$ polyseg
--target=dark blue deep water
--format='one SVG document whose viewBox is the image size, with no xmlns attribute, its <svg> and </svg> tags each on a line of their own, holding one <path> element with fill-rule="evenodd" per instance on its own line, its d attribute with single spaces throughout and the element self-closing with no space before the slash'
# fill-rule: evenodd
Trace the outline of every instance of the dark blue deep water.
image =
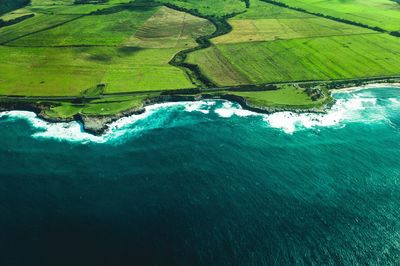
<svg viewBox="0 0 400 266">
<path fill-rule="evenodd" d="M 0 113 L 0 265 L 273 265 L 376 264 L 381 265 L 400 264 L 400 90 L 393 88 L 380 88 L 334 94 L 339 101 L 327 115 L 297 115 L 286 113 L 264 116 L 252 114 L 226 102 L 205 102 L 152 107 L 141 119 L 133 117 L 117 122 L 106 136 L 93 137 L 81 132 L 78 124 L 48 124 L 25 112 Z"/>
</svg>

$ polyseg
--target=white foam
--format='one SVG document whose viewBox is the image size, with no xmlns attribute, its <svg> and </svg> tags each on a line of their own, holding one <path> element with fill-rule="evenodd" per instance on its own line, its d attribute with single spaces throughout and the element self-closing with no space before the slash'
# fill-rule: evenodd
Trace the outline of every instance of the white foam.
<svg viewBox="0 0 400 266">
<path fill-rule="evenodd" d="M 137 122 L 150 116 L 159 110 L 174 107 L 186 107 L 185 110 L 189 112 L 194 111 L 198 111 L 205 114 L 209 113 L 209 109 L 217 103 L 214 101 L 201 101 L 199 102 L 175 102 L 156 104 L 146 107 L 145 112 L 139 115 L 133 115 L 121 118 L 109 125 L 109 129 L 101 136 L 95 136 L 84 131 L 81 124 L 75 121 L 69 122 L 61 122 L 53 123 L 47 122 L 39 118 L 35 113 L 26 111 L 8 111 L 0 113 L 0 117 L 8 116 L 12 118 L 24 119 L 30 123 L 34 127 L 40 130 L 40 131 L 33 134 L 33 137 L 38 138 L 50 138 L 60 140 L 65 140 L 84 143 L 91 142 L 103 143 L 112 140 L 121 139 L 122 136 L 134 131 L 138 132 L 145 129 L 145 128 L 131 126 Z M 133 134 L 129 134 L 130 138 Z"/>
<path fill-rule="evenodd" d="M 302 129 L 307 129 L 319 127 L 335 126 L 340 124 L 343 121 L 361 121 L 363 114 L 361 112 L 367 108 L 375 108 L 377 104 L 377 99 L 371 97 L 365 98 L 357 96 L 353 98 L 337 100 L 335 105 L 326 113 L 321 114 L 311 113 L 278 112 L 267 115 L 263 115 L 242 109 L 239 105 L 229 102 L 224 102 L 221 107 L 214 110 L 215 113 L 224 118 L 229 118 L 235 115 L 238 116 L 261 116 L 265 122 L 267 122 L 269 126 L 283 130 L 285 133 L 292 134 L 297 130 Z M 384 119 L 379 112 L 377 115 L 369 117 L 372 120 Z"/>
<path fill-rule="evenodd" d="M 264 120 L 272 127 L 281 129 L 285 132 L 291 134 L 300 129 L 307 129 L 319 127 L 325 127 L 342 125 L 342 123 L 361 122 L 368 122 L 386 120 L 386 114 L 384 113 L 382 108 L 378 108 L 376 98 L 366 98 L 356 97 L 354 98 L 337 100 L 334 106 L 326 113 L 321 114 L 309 113 L 301 113 L 301 114 L 289 112 L 279 112 L 269 115 L 265 115 Z M 367 114 L 363 112 L 369 108 L 373 108 L 374 111 Z"/>
<path fill-rule="evenodd" d="M 400 100 L 396 98 L 390 98 L 388 100 L 394 105 L 396 105 L 394 106 L 400 105 Z"/>
<path fill-rule="evenodd" d="M 84 142 L 90 141 L 99 142 L 103 142 L 106 140 L 104 138 L 92 135 L 87 133 L 83 131 L 81 126 L 78 122 L 72 121 L 74 122 L 61 123 L 63 122 L 55 123 L 50 123 L 38 118 L 36 114 L 32 112 L 24 111 L 8 111 L 0 114 L 0 117 L 4 116 L 8 116 L 12 118 L 24 119 L 30 123 L 34 127 L 40 130 L 40 131 L 33 134 L 33 137 L 40 138 L 52 138 L 62 140 L 66 140 Z"/>
<path fill-rule="evenodd" d="M 23 111 L 12 111 L 0 113 L 0 117 L 6 116 L 25 119 L 33 126 L 41 131 L 33 133 L 33 137 L 40 138 L 52 138 L 62 140 L 85 142 L 96 142 L 101 143 L 113 140 L 122 141 L 124 135 L 131 137 L 133 132 L 143 132 L 148 129 L 163 126 L 166 121 L 159 116 L 150 119 L 154 120 L 150 122 L 137 123 L 146 119 L 162 109 L 177 107 L 187 112 L 200 112 L 206 115 L 211 111 L 223 118 L 228 118 L 234 116 L 242 117 L 253 116 L 260 116 L 270 127 L 280 129 L 289 134 L 293 134 L 296 130 L 330 126 L 342 126 L 350 122 L 372 122 L 376 121 L 387 120 L 387 115 L 385 107 L 379 106 L 377 99 L 370 94 L 362 93 L 344 97 L 340 97 L 329 111 L 325 114 L 305 113 L 279 112 L 268 115 L 263 115 L 242 109 L 238 104 L 227 101 L 176 102 L 159 104 L 148 106 L 143 114 L 124 117 L 110 124 L 108 131 L 103 136 L 95 136 L 83 131 L 81 126 L 78 122 L 60 123 L 50 123 L 38 118 L 34 113 Z M 398 106 L 400 102 L 399 98 L 388 98 L 390 102 Z"/>
<path fill-rule="evenodd" d="M 231 103 L 233 102 L 224 101 L 222 105 L 222 107 L 215 109 L 214 112 L 219 116 L 225 118 L 229 118 L 235 115 L 236 116 L 242 117 L 251 116 L 260 116 L 261 114 L 242 109 L 238 104 Z"/>
<path fill-rule="evenodd" d="M 195 102 L 187 102 L 185 105 L 185 111 L 190 112 L 200 112 L 204 114 L 208 114 L 210 112 L 210 108 L 216 104 L 216 102 L 214 101 L 197 101 Z"/>
<path fill-rule="evenodd" d="M 400 83 L 371 83 L 373 84 L 368 84 L 360 86 L 348 87 L 347 88 L 335 89 L 331 90 L 332 93 L 338 93 L 336 92 L 343 93 L 349 93 L 361 91 L 361 90 L 387 88 L 400 88 Z"/>
<path fill-rule="evenodd" d="M 265 116 L 264 120 L 272 127 L 282 129 L 286 133 L 290 134 L 294 133 L 297 129 L 302 128 L 306 128 L 308 129 L 316 127 L 329 126 L 333 126 L 338 124 L 342 121 L 343 117 L 341 113 L 334 112 L 326 114 L 313 114 L 307 113 L 301 114 L 289 112 L 278 112 L 273 114 Z"/>
</svg>

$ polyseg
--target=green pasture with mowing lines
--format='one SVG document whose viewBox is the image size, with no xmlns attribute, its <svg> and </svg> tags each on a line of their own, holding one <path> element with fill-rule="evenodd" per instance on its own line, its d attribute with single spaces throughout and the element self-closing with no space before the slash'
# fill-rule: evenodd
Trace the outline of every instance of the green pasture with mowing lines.
<svg viewBox="0 0 400 266">
<path fill-rule="evenodd" d="M 246 12 L 239 14 L 231 19 L 260 19 L 273 18 L 277 19 L 282 18 L 288 19 L 289 18 L 297 19 L 302 18 L 309 18 L 314 16 L 305 13 L 292 10 L 291 9 L 283 8 L 273 5 L 266 4 L 258 0 L 252 0 L 250 8 L 246 10 Z"/>
<path fill-rule="evenodd" d="M 388 0 L 345 0 L 347 1 L 339 0 L 276 0 L 277 2 L 281 2 L 293 7 L 298 7 L 315 13 L 319 13 L 335 17 L 342 18 L 368 25 L 373 27 L 377 26 L 386 30 L 392 31 L 396 31 L 400 30 L 400 4 L 396 3 L 396 1 Z"/>
<path fill-rule="evenodd" d="M 147 8 L 149 9 L 130 10 L 104 15 L 97 15 L 85 16 L 58 27 L 25 37 L 9 43 L 7 45 L 20 46 L 57 46 L 102 45 L 119 45 L 128 37 L 134 35 L 136 30 L 140 27 L 142 23 L 152 16 L 157 10 L 156 8 Z"/>
<path fill-rule="evenodd" d="M 209 34 L 215 31 L 215 27 L 206 20 L 191 15 L 187 13 L 181 12 L 164 7 L 161 7 L 152 17 L 145 21 L 133 36 L 125 41 L 122 45 L 136 46 L 146 48 L 165 48 L 180 47 L 183 49 L 196 46 L 195 39 L 196 37 Z"/>
<path fill-rule="evenodd" d="M 53 96 L 74 96 L 95 87 L 99 84 L 105 84 L 104 93 L 133 92 L 190 88 L 194 86 L 182 69 L 171 66 L 169 62 L 175 54 L 182 49 L 196 46 L 194 38 L 215 31 L 214 26 L 206 20 L 161 6 L 156 7 L 153 5 L 149 7 L 131 7 L 127 10 L 122 10 L 103 15 L 87 15 L 83 16 L 55 14 L 51 15 L 38 13 L 37 17 L 0 30 L 14 35 L 5 34 L 0 36 L 7 40 L 19 38 L 0 47 L 1 62 L 0 94 L 6 95 Z M 54 23 L 49 17 L 58 19 L 57 23 L 67 20 L 76 19 L 56 27 L 51 27 Z M 146 24 L 147 19 L 160 27 L 155 29 Z M 52 10 L 62 10 L 62 4 Z M 153 48 L 155 42 L 160 44 L 157 49 Z M 36 32 L 50 26 L 51 29 Z M 26 37 L 17 38 L 25 34 Z"/>
<path fill-rule="evenodd" d="M 233 65 L 231 60 L 223 55 L 215 45 L 214 45 L 209 48 L 190 53 L 186 61 L 199 66 L 203 74 L 204 74 L 219 86 L 236 85 L 240 85 L 251 84 L 252 82 L 246 75 L 242 73 Z M 248 63 L 246 58 L 245 60 L 244 58 L 243 63 Z"/>
<path fill-rule="evenodd" d="M 371 30 L 318 17 L 259 1 L 253 0 L 249 11 L 228 20 L 234 29 L 228 34 L 212 39 L 213 45 L 212 47 L 189 54 L 188 62 L 198 65 L 203 73 L 217 84 L 221 86 L 229 86 L 246 83 L 254 83 L 258 84 L 274 82 L 285 82 L 311 80 L 322 80 L 360 78 L 396 75 L 400 75 L 400 42 L 398 38 L 385 34 L 381 34 Z M 228 74 L 222 75 L 221 71 Z"/>
<path fill-rule="evenodd" d="M 222 57 L 232 65 L 230 76 L 235 77 L 235 73 L 243 75 L 253 83 L 283 82 L 309 80 L 324 80 L 399 75 L 400 71 L 400 42 L 394 37 L 382 34 L 367 34 L 362 35 L 326 37 L 286 40 L 267 42 L 249 42 L 217 45 L 208 49 L 199 51 L 190 55 L 189 61 L 200 65 L 203 72 L 210 77 L 220 85 L 233 85 L 236 81 L 223 76 L 215 75 L 212 70 L 220 67 L 221 60 L 212 59 Z M 206 57 L 208 53 L 221 53 L 216 57 L 207 57 L 207 61 L 201 64 L 202 58 Z"/>
<path fill-rule="evenodd" d="M 169 61 L 174 54 L 180 50 L 180 48 L 165 48 L 161 49 L 138 49 L 140 50 L 130 52 L 123 49 L 124 56 L 117 57 L 116 55 L 107 70 L 101 82 L 107 84 L 105 91 L 107 93 L 111 93 L 136 91 L 168 90 L 173 89 L 190 88 L 194 87 L 182 70 L 174 67 L 168 64 Z M 121 53 L 121 49 L 118 49 L 119 53 Z"/>
<path fill-rule="evenodd" d="M 270 41 L 286 39 L 307 38 L 313 37 L 334 36 L 361 34 L 377 34 L 374 31 L 333 21 L 314 17 L 312 18 L 300 19 L 296 18 L 282 19 L 257 19 L 253 20 L 249 19 L 233 19 L 229 21 L 233 28 L 231 33 L 213 39 L 213 43 L 217 44 L 228 43 L 235 43 L 257 41 Z"/>
</svg>

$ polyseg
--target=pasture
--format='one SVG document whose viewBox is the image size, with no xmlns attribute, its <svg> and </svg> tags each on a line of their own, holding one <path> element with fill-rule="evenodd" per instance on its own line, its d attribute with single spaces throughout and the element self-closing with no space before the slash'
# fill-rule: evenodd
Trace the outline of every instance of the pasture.
<svg viewBox="0 0 400 266">
<path fill-rule="evenodd" d="M 231 94 L 243 97 L 247 102 L 253 106 L 258 107 L 286 108 L 294 108 L 298 109 L 315 108 L 321 107 L 331 99 L 327 95 L 327 91 L 324 91 L 324 97 L 321 98 L 315 101 L 311 99 L 304 89 L 291 86 L 281 86 L 281 88 L 277 90 L 257 91 L 234 91 L 236 92 L 227 91 L 226 94 Z"/>
<path fill-rule="evenodd" d="M 230 14 L 235 13 L 246 12 L 246 7 L 244 1 L 240 0 L 200 0 L 202 1 L 196 0 L 158 0 L 158 2 L 163 3 L 168 3 L 189 10 L 196 10 L 203 15 L 207 16 L 211 16 L 220 17 Z"/>
<path fill-rule="evenodd" d="M 361 34 L 372 34 L 376 33 L 370 30 L 328 20 L 315 17 L 299 19 L 295 18 L 285 19 L 233 19 L 229 21 L 233 28 L 233 30 L 230 34 L 221 36 L 213 39 L 213 43 L 217 44 L 249 42 L 270 41 L 288 39 L 309 38 L 316 37 L 337 36 Z"/>
<path fill-rule="evenodd" d="M 136 30 L 157 11 L 157 8 L 149 8 L 145 10 L 141 9 L 126 10 L 104 15 L 86 15 L 59 26 L 20 38 L 6 44 L 13 46 L 80 46 L 99 45 L 104 46 L 121 44 L 127 38 L 135 34 Z M 67 15 L 52 15 L 58 18 Z M 42 25 L 33 25 L 36 27 L 42 28 Z M 14 31 L 14 34 L 19 34 L 13 29 L 8 29 Z M 27 25 L 33 26 L 31 22 Z M 76 18 L 74 14 L 71 18 Z M 44 16 L 49 18 L 49 15 Z M 47 22 L 47 19 L 42 22 Z"/>
<path fill-rule="evenodd" d="M 234 29 L 228 34 L 212 39 L 214 45 L 209 48 L 191 53 L 188 58 L 188 62 L 198 65 L 203 73 L 217 84 L 221 86 L 230 86 L 239 84 L 252 83 L 258 84 L 276 82 L 291 82 L 313 80 L 330 80 L 400 75 L 400 43 L 398 38 L 385 34 L 381 34 L 371 30 L 318 17 L 262 2 L 253 0 L 251 8 L 245 13 L 229 20 Z M 268 6 L 263 9 L 257 8 L 260 6 Z M 263 15 L 265 10 L 272 11 Z"/>
<path fill-rule="evenodd" d="M 173 56 L 182 49 L 196 46 L 194 39 L 204 34 L 209 34 L 215 30 L 214 26 L 206 20 L 181 12 L 153 4 L 149 6 L 133 5 L 125 9 L 113 9 L 103 14 L 92 13 L 82 14 L 63 12 L 63 3 L 52 6 L 31 6 L 24 8 L 31 11 L 36 10 L 36 16 L 14 25 L 0 29 L 0 41 L 7 45 L 0 46 L 0 70 L 0 95 L 36 96 L 76 96 L 101 84 L 105 85 L 103 93 L 111 93 L 164 90 L 190 88 L 194 86 L 183 69 L 173 67 L 169 63 Z M 93 10 L 84 7 L 81 11 Z M 111 2 L 104 5 L 109 9 Z M 68 4 L 65 9 L 72 9 Z"/>
<path fill-rule="evenodd" d="M 347 19 L 351 21 L 357 22 L 374 27 L 376 26 L 389 31 L 400 31 L 400 4 L 392 0 L 349 0 L 345 1 L 341 0 L 277 0 L 277 2 L 281 2 L 293 7 L 298 7 L 316 13 L 320 13 L 325 15 L 329 15 L 334 17 Z"/>
<path fill-rule="evenodd" d="M 143 105 L 143 101 L 148 98 L 153 96 L 157 96 L 158 94 L 145 93 L 147 94 L 140 94 L 133 96 L 119 96 L 103 98 L 104 99 L 93 100 L 86 103 L 80 104 L 68 102 L 52 102 L 53 107 L 48 110 L 46 110 L 45 115 L 52 118 L 70 118 L 77 114 L 81 114 L 89 116 L 92 115 L 111 115 L 135 108 L 139 108 Z"/>
<path fill-rule="evenodd" d="M 381 34 L 369 34 L 365 35 L 343 36 L 286 40 L 267 42 L 248 42 L 216 45 L 210 48 L 191 54 L 188 60 L 192 63 L 199 64 L 203 72 L 221 86 L 235 85 L 237 76 L 242 76 L 253 83 L 260 84 L 264 83 L 315 80 L 326 80 L 360 78 L 383 76 L 399 75 L 400 71 L 399 61 L 400 57 L 400 44 L 395 37 Z M 230 62 L 229 75 L 222 76 L 212 70 L 222 67 L 221 62 Z M 208 54 L 217 54 L 217 56 L 208 56 Z"/>
</svg>

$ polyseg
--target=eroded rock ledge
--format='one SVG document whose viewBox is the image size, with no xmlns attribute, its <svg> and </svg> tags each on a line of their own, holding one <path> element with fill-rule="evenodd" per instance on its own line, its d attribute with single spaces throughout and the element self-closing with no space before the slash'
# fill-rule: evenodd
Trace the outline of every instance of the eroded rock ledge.
<svg viewBox="0 0 400 266">
<path fill-rule="evenodd" d="M 152 98 L 144 102 L 144 104 L 140 107 L 132 109 L 113 115 L 109 115 L 89 116 L 81 114 L 77 114 L 71 118 L 57 118 L 49 117 L 44 113 L 49 107 L 45 105 L 30 103 L 19 102 L 9 103 L 2 103 L 0 107 L 0 111 L 6 111 L 17 110 L 30 111 L 36 113 L 38 117 L 46 121 L 55 123 L 60 122 L 66 122 L 77 121 L 81 123 L 85 131 L 94 135 L 102 135 L 109 129 L 109 125 L 114 122 L 123 117 L 145 113 L 145 107 L 156 104 L 171 102 L 181 102 L 207 100 L 225 100 L 237 103 L 244 109 L 255 112 L 268 114 L 280 111 L 289 111 L 298 113 L 311 112 L 316 112 L 320 113 L 325 111 L 330 106 L 327 106 L 323 109 L 301 109 L 291 108 L 265 107 L 253 106 L 242 97 L 228 94 L 220 95 L 200 94 L 202 95 L 164 95 Z"/>
</svg>

